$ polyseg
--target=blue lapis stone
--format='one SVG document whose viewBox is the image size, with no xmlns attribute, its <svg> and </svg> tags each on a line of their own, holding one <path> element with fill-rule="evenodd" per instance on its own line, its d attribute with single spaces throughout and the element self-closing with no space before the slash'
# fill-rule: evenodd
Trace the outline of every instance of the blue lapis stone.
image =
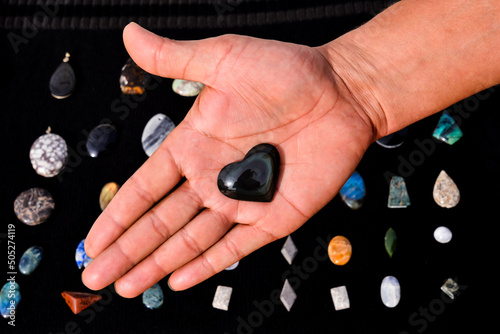
<svg viewBox="0 0 500 334">
<path fill-rule="evenodd" d="M 147 307 L 151 309 L 156 309 L 162 306 L 164 298 L 163 293 L 161 286 L 157 283 L 144 292 L 142 296 L 143 304 Z"/>
<path fill-rule="evenodd" d="M 15 281 L 10 281 L 4 284 L 0 292 L 0 313 L 2 317 L 7 318 L 12 315 L 16 316 L 15 315 L 16 309 L 21 299 L 21 295 L 19 290 L 19 286 Z"/>
<path fill-rule="evenodd" d="M 38 246 L 33 246 L 26 250 L 23 254 L 19 262 L 19 271 L 25 275 L 29 275 L 37 268 L 41 261 L 43 256 L 43 248 Z"/>
<path fill-rule="evenodd" d="M 355 170 L 351 176 L 340 190 L 340 195 L 345 204 L 352 209 L 359 209 L 362 205 L 366 194 L 366 190 L 364 181 L 360 174 Z"/>
<path fill-rule="evenodd" d="M 84 238 L 78 245 L 75 255 L 75 260 L 78 267 L 80 269 L 87 266 L 92 260 L 87 254 L 86 254 L 84 246 L 85 240 Z"/>
<path fill-rule="evenodd" d="M 461 138 L 463 134 L 461 130 L 456 123 L 454 119 L 450 116 L 448 112 L 443 112 L 441 117 L 433 133 L 433 137 L 446 143 L 452 146 L 456 142 Z"/>
</svg>

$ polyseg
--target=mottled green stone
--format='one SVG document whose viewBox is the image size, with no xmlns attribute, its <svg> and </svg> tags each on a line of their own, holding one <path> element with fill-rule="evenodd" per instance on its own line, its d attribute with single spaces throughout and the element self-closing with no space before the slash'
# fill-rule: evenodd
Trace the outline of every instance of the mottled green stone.
<svg viewBox="0 0 500 334">
<path fill-rule="evenodd" d="M 447 112 L 443 112 L 443 113 L 433 133 L 433 137 L 446 143 L 452 146 L 456 142 L 461 138 L 463 134 L 461 130 L 458 126 L 453 118 Z"/>
<path fill-rule="evenodd" d="M 394 230 L 391 228 L 389 228 L 386 233 L 384 238 L 385 244 L 385 248 L 390 258 L 391 256 L 391 259 L 396 249 L 398 239 L 396 234 Z"/>
<path fill-rule="evenodd" d="M 410 201 L 405 182 L 403 178 L 399 176 L 393 176 L 390 182 L 390 185 L 388 203 L 388 208 L 405 208 L 411 204 Z"/>
</svg>

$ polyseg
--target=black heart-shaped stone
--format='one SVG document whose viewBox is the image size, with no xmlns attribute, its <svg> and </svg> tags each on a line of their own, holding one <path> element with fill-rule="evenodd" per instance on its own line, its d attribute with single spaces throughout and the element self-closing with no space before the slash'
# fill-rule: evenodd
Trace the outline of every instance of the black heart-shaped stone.
<svg viewBox="0 0 500 334">
<path fill-rule="evenodd" d="M 242 161 L 232 163 L 224 167 L 220 172 L 218 178 L 218 187 L 222 194 L 230 198 L 244 201 L 265 202 L 270 202 L 273 198 L 279 176 L 280 158 L 278 150 L 272 145 L 264 143 L 254 147 L 247 153 Z"/>
</svg>

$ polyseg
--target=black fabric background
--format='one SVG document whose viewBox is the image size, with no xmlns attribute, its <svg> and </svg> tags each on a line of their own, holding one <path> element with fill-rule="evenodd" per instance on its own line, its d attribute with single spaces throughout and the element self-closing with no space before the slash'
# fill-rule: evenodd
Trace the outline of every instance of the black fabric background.
<svg viewBox="0 0 500 334">
<path fill-rule="evenodd" d="M 142 149 L 140 139 L 144 125 L 156 113 L 165 113 L 178 125 L 195 99 L 178 96 L 171 89 L 171 79 L 164 79 L 158 87 L 149 91 L 140 100 L 122 97 L 118 83 L 120 69 L 128 57 L 122 43 L 121 29 L 82 28 L 62 29 L 43 24 L 15 49 L 7 34 L 27 37 L 27 31 L 13 23 L 16 17 L 37 13 L 35 4 L 25 7 L 2 3 L 3 26 L 0 35 L 1 76 L 0 85 L 0 140 L 2 148 L 0 182 L 1 186 L 0 277 L 2 286 L 7 278 L 7 224 L 15 224 L 16 261 L 29 246 L 40 245 L 46 250 L 39 268 L 30 276 L 16 275 L 22 296 L 16 315 L 15 327 L 9 326 L 4 318 L 0 323 L 1 333 L 397 333 L 455 333 L 472 324 L 478 333 L 496 320 L 486 315 L 493 299 L 489 293 L 496 288 L 490 270 L 494 267 L 496 204 L 500 182 L 496 176 L 500 161 L 499 124 L 499 86 L 459 103 L 453 109 L 462 108 L 463 112 L 454 114 L 465 135 L 453 147 L 430 139 L 440 115 L 434 115 L 411 126 L 408 140 L 401 148 L 389 150 L 373 144 L 357 168 L 365 180 L 368 194 L 364 206 L 358 211 L 349 210 L 337 197 L 292 236 L 299 250 L 294 262 L 296 270 L 286 262 L 280 252 L 284 239 L 269 245 L 243 259 L 236 270 L 223 272 L 185 292 L 170 292 L 165 280 L 161 281 L 165 296 L 163 308 L 152 311 L 143 306 L 141 298 L 125 299 L 115 294 L 110 287 L 101 291 L 103 300 L 77 316 L 71 312 L 60 295 L 62 291 L 88 291 L 81 281 L 74 259 L 75 248 L 100 213 L 98 198 L 102 186 L 111 180 L 122 184 L 147 158 Z M 158 25 L 151 27 L 156 33 L 177 39 L 195 39 L 227 33 L 237 33 L 316 46 L 327 42 L 365 22 L 374 14 L 366 11 L 344 12 L 346 16 L 320 15 L 314 20 L 303 18 L 275 24 L 257 20 L 251 24 L 228 24 L 231 15 L 242 14 L 251 8 L 243 3 L 221 17 L 218 28 L 194 24 L 179 29 Z M 34 172 L 28 157 L 30 146 L 48 127 L 66 139 L 72 153 L 66 171 L 58 178 L 45 179 Z M 20 223 L 13 212 L 13 201 L 19 193 L 31 187 L 44 187 L 55 196 L 56 208 L 49 221 L 33 228 Z M 100 123 L 108 121 L 116 125 L 120 131 L 119 145 L 108 155 L 94 159 L 86 155 L 84 147 L 87 133 Z M 48 88 L 49 78 L 68 50 L 71 54 L 71 64 L 76 72 L 78 87 L 72 96 L 64 100 L 51 98 Z M 437 175 L 444 169 L 454 179 L 460 189 L 462 198 L 458 206 L 452 209 L 439 208 L 433 201 L 432 190 Z M 336 235 L 345 235 L 353 244 L 353 257 L 347 265 L 339 268 L 324 258 L 326 251 L 321 245 Z M 406 209 L 387 209 L 388 179 L 390 173 L 405 176 L 412 204 Z M 380 283 L 386 275 L 395 275 L 402 285 L 402 299 L 395 309 L 386 308 L 380 300 Z M 289 313 L 282 304 L 271 302 L 273 294 L 282 288 L 285 277 L 292 281 L 298 297 Z M 217 285 L 232 286 L 233 292 L 228 312 L 214 309 L 211 305 Z M 329 289 L 342 285 L 347 287 L 351 305 L 349 310 L 334 311 Z M 399 247 L 391 260 L 384 251 L 384 234 L 390 226 L 398 233 Z M 451 303 L 439 290 L 447 278 L 454 278 L 461 286 L 460 295 Z M 438 244 L 433 237 L 434 228 L 447 225 L 454 232 L 450 244 Z M 271 2 L 275 6 L 296 10 L 299 2 Z M 78 15 L 107 17 L 87 6 Z M 207 15 L 217 15 L 214 6 L 204 6 Z M 193 4 L 185 10 L 204 16 Z M 166 18 L 179 14 L 168 12 Z"/>
</svg>

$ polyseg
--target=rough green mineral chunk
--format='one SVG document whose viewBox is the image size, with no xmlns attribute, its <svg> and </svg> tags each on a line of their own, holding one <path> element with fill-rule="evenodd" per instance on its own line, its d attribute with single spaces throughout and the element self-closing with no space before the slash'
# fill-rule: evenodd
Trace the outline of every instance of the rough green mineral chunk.
<svg viewBox="0 0 500 334">
<path fill-rule="evenodd" d="M 396 249 L 398 238 L 397 240 L 397 236 L 395 232 L 392 228 L 389 228 L 386 233 L 384 238 L 385 244 L 385 248 L 389 256 L 392 258 L 393 255 Z"/>
</svg>

